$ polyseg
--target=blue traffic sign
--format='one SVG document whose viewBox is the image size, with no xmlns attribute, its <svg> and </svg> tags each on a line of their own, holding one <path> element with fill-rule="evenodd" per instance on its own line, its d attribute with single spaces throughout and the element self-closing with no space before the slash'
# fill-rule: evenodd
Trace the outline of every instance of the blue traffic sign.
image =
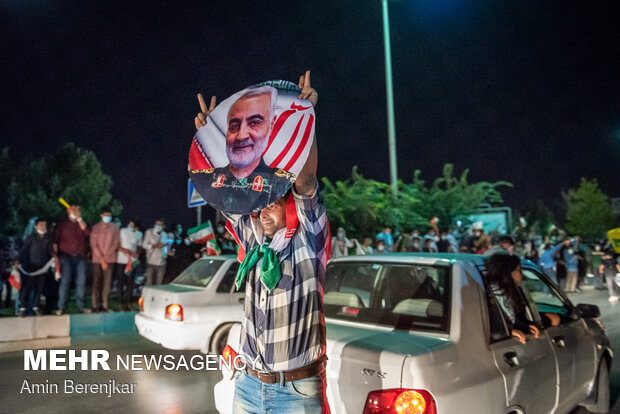
<svg viewBox="0 0 620 414">
<path fill-rule="evenodd" d="M 196 190 L 190 178 L 188 178 L 187 204 L 189 208 L 192 208 L 204 205 L 206 205 L 206 202 L 200 195 Z"/>
</svg>

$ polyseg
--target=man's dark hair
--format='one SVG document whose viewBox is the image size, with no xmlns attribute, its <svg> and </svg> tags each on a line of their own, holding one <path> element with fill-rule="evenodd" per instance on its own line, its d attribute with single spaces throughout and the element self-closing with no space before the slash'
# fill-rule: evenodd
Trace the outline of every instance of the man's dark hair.
<svg viewBox="0 0 620 414">
<path fill-rule="evenodd" d="M 499 237 L 499 244 L 506 243 L 511 244 L 509 245 L 514 245 L 514 241 L 511 236 L 503 235 Z"/>
<path fill-rule="evenodd" d="M 103 206 L 100 210 L 100 214 L 109 213 L 111 213 L 111 210 L 109 206 Z"/>
<path fill-rule="evenodd" d="M 37 225 L 41 222 L 46 222 L 48 221 L 44 218 L 37 218 L 34 220 L 34 224 L 35 226 Z"/>
<path fill-rule="evenodd" d="M 133 222 L 135 227 L 138 229 L 140 229 L 142 226 L 141 219 L 138 217 L 132 217 L 129 222 Z"/>
<path fill-rule="evenodd" d="M 158 218 L 154 221 L 156 222 L 159 221 L 165 224 L 165 222 L 164 218 L 160 218 L 162 217 Z"/>
</svg>

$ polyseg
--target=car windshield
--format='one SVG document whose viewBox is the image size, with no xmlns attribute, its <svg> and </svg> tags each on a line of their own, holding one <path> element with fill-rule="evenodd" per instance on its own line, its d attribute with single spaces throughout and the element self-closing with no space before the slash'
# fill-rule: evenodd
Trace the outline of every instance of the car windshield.
<svg viewBox="0 0 620 414">
<path fill-rule="evenodd" d="M 449 268 L 423 265 L 353 262 L 337 262 L 329 265 L 327 269 L 324 302 L 326 316 L 339 319 L 392 326 L 398 329 L 416 329 L 448 332 L 449 300 Z"/>
<path fill-rule="evenodd" d="M 193 286 L 206 287 L 220 267 L 221 267 L 224 262 L 223 260 L 207 259 L 199 259 L 186 268 L 183 272 L 172 281 L 172 283 L 177 284 Z"/>
</svg>

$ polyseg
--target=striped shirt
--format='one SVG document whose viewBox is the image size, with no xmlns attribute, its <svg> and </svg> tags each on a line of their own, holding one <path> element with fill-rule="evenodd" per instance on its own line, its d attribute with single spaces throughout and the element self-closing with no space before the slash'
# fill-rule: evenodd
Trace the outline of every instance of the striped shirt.
<svg viewBox="0 0 620 414">
<path fill-rule="evenodd" d="M 259 276 L 262 259 L 246 275 L 244 283 L 246 283 L 244 311 L 245 315 L 241 331 L 241 354 L 254 360 L 258 357 L 259 364 L 267 371 L 286 371 L 305 366 L 321 358 L 325 353 L 326 338 L 323 305 L 323 296 L 326 264 L 328 259 L 329 232 L 326 211 L 317 187 L 313 196 L 303 196 L 293 192 L 299 225 L 289 244 L 278 254 L 282 276 L 275 288 L 269 293 Z M 228 215 L 241 247 L 247 252 L 259 243 L 252 230 L 250 215 L 238 216 Z"/>
</svg>

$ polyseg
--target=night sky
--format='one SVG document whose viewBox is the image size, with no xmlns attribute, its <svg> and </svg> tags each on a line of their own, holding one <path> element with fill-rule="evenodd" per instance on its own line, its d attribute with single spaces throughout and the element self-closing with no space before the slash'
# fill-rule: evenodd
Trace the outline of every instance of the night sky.
<svg viewBox="0 0 620 414">
<path fill-rule="evenodd" d="M 319 175 L 335 180 L 349 177 L 353 164 L 368 178 L 389 181 L 383 47 L 380 0 L 286 2 L 177 1 L 55 1 L 7 0 L 0 2 L 2 100 L 0 104 L 1 140 L 16 158 L 51 151 L 68 140 L 95 152 L 115 183 L 112 194 L 124 204 L 123 219 L 139 214 L 149 226 L 156 216 L 192 225 L 196 213 L 186 207 L 187 154 L 195 130 L 193 119 L 198 111 L 197 91 L 223 99 L 253 83 L 271 79 L 297 80 L 306 68 L 312 70 L 312 84 L 320 94 L 317 110 L 317 138 L 319 142 Z M 557 209 L 561 191 L 577 185 L 580 177 L 597 178 L 606 193 L 620 198 L 620 1 L 578 1 L 513 2 L 442 0 L 406 0 L 390 3 L 399 177 L 409 181 L 417 168 L 429 182 L 441 173 L 442 164 L 453 161 L 458 171 L 470 167 L 472 180 L 508 180 L 515 188 L 503 190 L 506 203 L 518 209 L 540 198 Z"/>
</svg>

